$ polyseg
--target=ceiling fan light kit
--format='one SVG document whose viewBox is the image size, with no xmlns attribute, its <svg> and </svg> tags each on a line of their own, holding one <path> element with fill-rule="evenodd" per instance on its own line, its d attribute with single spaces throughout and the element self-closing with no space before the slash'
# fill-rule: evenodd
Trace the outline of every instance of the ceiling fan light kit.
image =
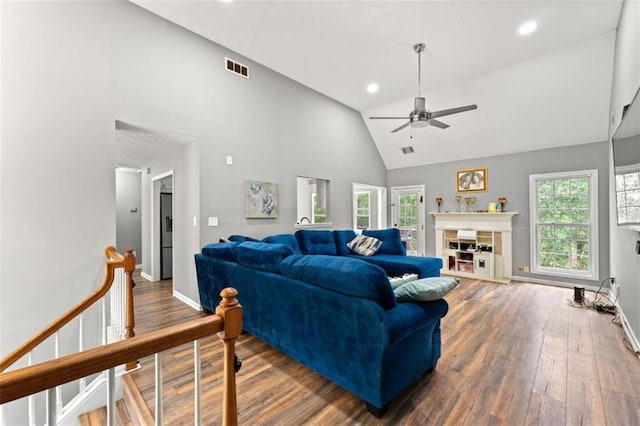
<svg viewBox="0 0 640 426">
<path fill-rule="evenodd" d="M 417 43 L 412 47 L 418 56 L 418 95 L 414 100 L 414 109 L 410 112 L 408 116 L 398 117 L 369 117 L 369 119 L 399 119 L 408 120 L 408 122 L 390 131 L 393 133 L 397 132 L 409 126 L 413 128 L 418 128 L 430 126 L 437 127 L 441 129 L 445 129 L 451 126 L 441 121 L 435 119 L 444 116 L 458 113 L 477 109 L 477 105 L 475 104 L 437 111 L 431 112 L 426 109 L 426 101 L 424 97 L 421 97 L 421 54 L 425 48 L 425 43 Z"/>
</svg>

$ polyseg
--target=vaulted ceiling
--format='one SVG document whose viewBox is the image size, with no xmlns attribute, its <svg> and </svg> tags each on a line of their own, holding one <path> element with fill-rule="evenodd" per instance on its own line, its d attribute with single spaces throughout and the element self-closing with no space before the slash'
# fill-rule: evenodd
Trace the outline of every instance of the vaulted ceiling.
<svg viewBox="0 0 640 426">
<path fill-rule="evenodd" d="M 498 1 L 235 1 L 228 2 L 175 0 L 168 2 L 135 0 L 134 3 L 359 111 L 389 169 L 498 155 L 565 145 L 588 143 L 607 139 L 615 30 L 621 10 L 622 0 Z M 475 103 L 479 109 L 441 118 L 452 127 L 443 130 L 435 127 L 407 128 L 396 133 L 389 131 L 403 124 L 403 120 L 368 120 L 371 115 L 408 116 L 418 92 L 417 57 L 412 48 L 417 41 L 427 44 L 422 56 L 421 93 L 431 111 Z M 538 30 L 527 36 L 520 36 L 518 26 L 532 19 L 538 23 Z M 378 93 L 369 94 L 365 88 L 374 81 L 379 87 Z M 401 147 L 414 146 L 414 154 L 403 154 Z"/>
</svg>

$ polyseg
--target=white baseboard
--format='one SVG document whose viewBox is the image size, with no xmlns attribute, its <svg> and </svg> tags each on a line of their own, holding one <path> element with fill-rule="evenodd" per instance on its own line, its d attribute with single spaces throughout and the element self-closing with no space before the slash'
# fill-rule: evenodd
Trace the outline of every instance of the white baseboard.
<svg viewBox="0 0 640 426">
<path fill-rule="evenodd" d="M 140 274 L 142 278 L 143 278 L 149 281 L 153 281 L 152 277 L 144 272 L 141 272 Z"/>
<path fill-rule="evenodd" d="M 635 334 L 628 321 L 621 307 L 616 300 L 615 305 L 620 317 L 621 323 L 624 331 L 631 344 L 633 349 L 636 353 L 640 353 L 640 342 Z"/>
<path fill-rule="evenodd" d="M 593 291 L 598 291 L 599 285 L 596 286 L 570 283 L 559 281 L 545 279 L 533 278 L 534 277 L 517 276 L 515 275 L 511 277 L 513 281 L 518 281 L 539 284 L 549 285 L 566 288 L 583 287 L 588 290 Z M 603 291 L 607 292 L 608 288 L 603 287 Z"/>
<path fill-rule="evenodd" d="M 202 311 L 202 308 L 200 304 L 194 301 L 188 297 L 182 294 L 174 289 L 173 292 L 173 296 L 189 306 L 196 310 L 201 311 Z"/>
</svg>

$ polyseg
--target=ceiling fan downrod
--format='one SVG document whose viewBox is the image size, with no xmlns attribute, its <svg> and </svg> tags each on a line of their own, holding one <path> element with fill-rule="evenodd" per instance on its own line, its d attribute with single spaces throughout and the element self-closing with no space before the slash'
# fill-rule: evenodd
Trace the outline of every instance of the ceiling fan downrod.
<svg viewBox="0 0 640 426">
<path fill-rule="evenodd" d="M 414 50 L 417 54 L 418 58 L 418 97 L 421 97 L 421 54 L 424 50 L 425 48 L 425 44 L 423 43 L 418 43 L 413 46 Z"/>
</svg>

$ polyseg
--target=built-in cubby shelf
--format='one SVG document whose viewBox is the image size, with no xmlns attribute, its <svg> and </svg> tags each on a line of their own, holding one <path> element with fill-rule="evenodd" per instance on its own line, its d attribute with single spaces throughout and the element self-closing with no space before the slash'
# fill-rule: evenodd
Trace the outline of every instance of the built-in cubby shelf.
<svg viewBox="0 0 640 426">
<path fill-rule="evenodd" d="M 435 219 L 435 243 L 436 257 L 441 257 L 443 261 L 442 274 L 463 277 L 473 278 L 504 283 L 510 283 L 512 272 L 512 218 L 518 212 L 488 213 L 447 213 L 431 212 Z"/>
</svg>

